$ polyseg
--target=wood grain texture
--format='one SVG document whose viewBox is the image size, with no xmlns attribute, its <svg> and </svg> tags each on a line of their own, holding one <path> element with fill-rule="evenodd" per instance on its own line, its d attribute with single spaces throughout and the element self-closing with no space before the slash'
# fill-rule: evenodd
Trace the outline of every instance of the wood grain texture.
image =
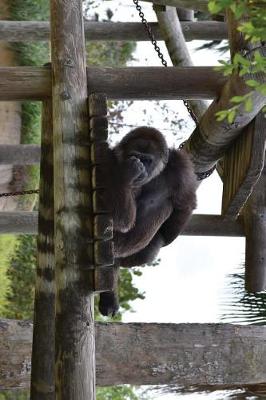
<svg viewBox="0 0 266 400">
<path fill-rule="evenodd" d="M 37 242 L 37 260 L 35 293 L 34 316 L 33 342 L 32 355 L 31 396 L 31 400 L 54 400 L 55 396 L 54 373 L 55 341 L 55 277 L 54 254 L 54 195 L 53 191 L 54 187 L 53 182 L 53 142 L 52 103 L 50 99 L 43 103 L 42 114 L 42 154 L 40 170 L 39 218 Z"/>
<path fill-rule="evenodd" d="M 265 164 L 263 170 L 246 205 L 243 210 L 243 215 L 245 224 L 246 242 L 246 253 L 245 275 L 246 289 L 250 292 L 258 292 L 266 290 L 266 168 Z M 264 118 L 264 125 L 265 127 L 264 132 L 266 132 L 266 122 Z"/>
<path fill-rule="evenodd" d="M 255 91 L 252 91 L 253 109 L 249 112 L 244 111 L 244 106 L 241 105 L 234 122 L 230 123 L 226 120 L 221 121 L 217 121 L 216 116 L 216 112 L 227 109 L 231 107 L 230 99 L 234 96 L 239 96 L 244 95 L 250 92 L 250 87 L 246 86 L 245 81 L 248 77 L 240 77 L 233 74 L 229 79 L 223 88 L 218 99 L 214 100 L 211 104 L 208 109 L 200 120 L 198 125 L 195 129 L 187 142 L 186 141 L 185 147 L 190 154 L 196 172 L 202 172 L 207 171 L 216 164 L 216 163 L 224 154 L 234 141 L 242 132 L 243 128 L 247 126 L 256 116 L 264 105 L 266 101 L 265 96 Z M 259 76 L 258 79 L 262 78 L 262 82 L 266 81 L 266 77 Z"/>
<path fill-rule="evenodd" d="M 180 21 L 175 8 L 173 7 L 166 7 L 164 11 L 157 10 L 157 6 L 155 9 L 160 29 L 173 65 L 177 67 L 192 67 L 193 63 L 185 41 Z M 188 103 L 190 108 L 195 116 L 198 121 L 206 111 L 208 107 L 208 103 L 201 100 L 189 100 Z"/>
<path fill-rule="evenodd" d="M 225 156 L 224 161 L 224 187 L 222 204 L 222 210 L 223 214 L 229 217 L 237 217 L 252 191 L 259 177 L 264 165 L 264 154 L 265 132 L 264 116 L 260 113 L 243 131 L 242 135 L 234 142 Z M 253 43 L 245 40 L 244 36 L 238 29 L 239 25 L 242 21 L 236 21 L 232 12 L 228 10 L 227 14 L 229 41 L 232 60 L 237 52 L 244 54 L 247 60 L 251 61 L 253 56 L 253 50 L 260 52 L 262 56 L 266 57 L 266 50 L 260 47 L 260 43 Z M 252 79 L 262 83 L 266 81 L 266 75 L 262 73 L 249 73 L 244 79 Z M 255 107 L 258 113 L 260 111 L 260 107 Z M 264 105 L 266 102 L 264 95 Z"/>
<path fill-rule="evenodd" d="M 96 323 L 96 370 L 98 386 L 122 384 L 172 384 L 183 387 L 202 386 L 206 389 L 216 389 L 224 387 L 238 387 L 266 383 L 266 326 L 245 326 L 225 324 L 197 324 L 113 323 Z M 1 388 L 10 388 L 29 387 L 31 341 L 32 327 L 29 321 L 0 320 L 0 358 L 1 362 L 0 383 Z"/>
<path fill-rule="evenodd" d="M 247 205 L 243 209 L 243 215 L 246 237 L 246 287 L 248 291 L 255 292 L 261 291 L 266 289 L 266 193 L 265 151 L 266 123 L 265 116 L 259 112 L 262 106 L 266 104 L 266 99 L 264 95 L 263 104 L 257 103 L 257 96 L 255 95 L 254 103 L 255 119 L 248 129 L 243 131 L 243 137 L 240 142 L 236 141 L 232 148 L 224 163 L 224 175 L 227 179 L 225 186 L 225 198 L 224 202 L 227 207 L 224 211 L 231 217 L 236 217 L 249 197 Z M 237 30 L 240 21 L 235 20 L 231 11 L 227 11 L 227 15 L 229 34 L 229 39 L 231 54 L 232 58 L 236 52 L 244 52 L 245 56 L 248 60 L 252 59 L 253 50 L 258 51 L 262 57 L 266 57 L 266 48 L 259 43 L 251 43 L 246 41 L 243 34 Z M 244 79 L 254 79 L 262 84 L 266 82 L 266 74 L 262 72 L 258 73 L 251 73 L 244 77 Z M 259 176 L 264 166 L 261 177 Z"/>
<path fill-rule="evenodd" d="M 40 146 L 32 144 L 26 144 L 12 145 L 0 144 L 0 165 L 8 164 L 17 165 L 29 165 L 38 164 L 40 161 L 40 156 L 41 152 L 40 150 Z"/>
<path fill-rule="evenodd" d="M 0 212 L 0 234 L 10 234 L 8 233 L 17 234 L 37 234 L 38 228 L 38 212 L 34 211 L 35 212 L 21 211 L 14 211 L 10 212 L 3 211 L 5 212 Z"/>
<path fill-rule="evenodd" d="M 85 61 L 85 44 L 83 27 L 82 0 L 51 0 L 51 36 L 53 91 L 54 156 L 55 212 L 55 259 L 56 281 L 56 319 L 55 350 L 55 370 L 56 400 L 95 400 L 95 353 L 93 312 L 94 308 L 93 293 L 93 271 L 89 268 L 94 264 L 93 249 L 93 225 L 91 197 L 91 181 L 87 100 L 87 81 Z"/>
<path fill-rule="evenodd" d="M 225 84 L 226 80 L 220 73 L 214 71 L 212 67 L 194 67 L 180 68 L 170 67 L 166 68 L 162 67 L 138 67 L 116 68 L 105 68 L 87 67 L 87 75 L 88 93 L 104 92 L 109 99 L 137 99 L 141 100 L 148 99 L 212 99 L 217 97 Z M 51 96 L 51 72 L 49 67 L 0 67 L 0 100 L 41 100 Z M 67 97 L 67 92 L 62 91 L 61 95 Z M 67 68 L 71 71 L 71 65 Z"/>
<path fill-rule="evenodd" d="M 178 7 L 183 7 L 188 9 L 197 10 L 208 11 L 208 0 L 143 0 L 143 1 L 167 6 Z"/>
<path fill-rule="evenodd" d="M 100 40 L 107 41 L 149 41 L 149 38 L 141 23 L 131 22 L 124 23 L 122 22 L 101 22 L 85 21 L 84 25 L 85 29 L 85 36 L 88 41 L 96 41 Z M 50 38 L 50 24 L 46 21 L 0 21 L 0 40 L 11 42 L 40 41 L 48 41 Z M 227 33 L 226 24 L 222 22 L 210 21 L 195 21 L 193 22 L 187 21 L 187 14 L 179 16 L 186 41 L 197 40 L 222 40 L 227 38 Z M 150 24 L 156 40 L 163 40 L 157 23 L 151 22 Z M 185 11 L 191 12 L 190 9 Z M 182 23 L 182 18 L 185 19 Z"/>
<path fill-rule="evenodd" d="M 245 235 L 241 220 L 225 220 L 222 216 L 218 215 L 194 214 L 186 227 L 181 233 L 181 235 L 198 236 L 227 236 L 244 237 Z M 15 212 L 0 212 L 0 234 L 10 233 L 17 234 L 23 233 L 30 234 L 37 234 L 38 212 L 25 212 L 17 211 Z M 95 237 L 101 236 L 101 238 L 106 235 L 111 238 L 111 232 L 108 230 L 111 223 L 110 219 L 106 226 L 102 221 L 98 220 L 97 227 L 95 230 Z"/>
<path fill-rule="evenodd" d="M 111 216 L 106 207 L 108 194 L 105 188 L 107 184 L 106 179 L 106 170 L 108 167 L 106 163 L 108 148 L 107 138 L 108 136 L 107 101 L 106 95 L 102 93 L 96 93 L 89 96 L 90 137 L 92 142 L 91 151 L 91 158 L 93 165 L 92 181 L 93 193 L 94 231 L 93 229 L 94 241 L 94 261 L 95 265 L 94 282 L 94 291 L 107 291 L 113 290 L 115 280 L 115 272 L 112 267 L 114 263 L 114 245 L 112 240 L 113 236 L 113 221 Z M 99 197 L 103 202 L 99 207 Z M 104 268 L 109 265 L 109 268 Z"/>
<path fill-rule="evenodd" d="M 248 199 L 255 185 L 259 178 L 264 165 L 264 156 L 265 152 L 264 148 L 265 144 L 265 118 L 261 112 L 244 130 L 242 134 L 237 139 L 226 153 L 223 160 L 223 186 L 222 209 L 222 213 L 225 217 L 236 218 L 240 213 L 242 208 Z"/>
</svg>

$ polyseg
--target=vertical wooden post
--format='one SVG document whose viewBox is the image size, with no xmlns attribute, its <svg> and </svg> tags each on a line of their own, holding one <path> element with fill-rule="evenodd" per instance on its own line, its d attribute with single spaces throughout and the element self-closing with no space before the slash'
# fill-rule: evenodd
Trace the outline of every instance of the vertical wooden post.
<svg viewBox="0 0 266 400">
<path fill-rule="evenodd" d="M 262 173 L 244 209 L 243 215 L 245 224 L 244 224 L 246 235 L 246 267 L 245 271 L 246 285 L 246 289 L 251 292 L 258 292 L 266 290 L 266 166 L 265 165 Z"/>
<path fill-rule="evenodd" d="M 54 276 L 54 218 L 53 195 L 53 168 L 52 105 L 51 100 L 43 101 L 42 118 L 42 140 L 39 206 L 38 241 L 37 239 L 38 255 L 35 297 L 34 320 L 32 355 L 31 393 L 31 400 L 54 400 L 54 318 L 55 310 L 54 299 L 55 295 Z"/>
<path fill-rule="evenodd" d="M 55 370 L 56 400 L 95 400 L 95 354 L 93 308 L 93 244 L 92 240 L 93 236 L 91 201 L 90 146 L 89 138 L 87 104 L 87 83 L 85 63 L 85 45 L 83 28 L 82 5 L 82 0 L 51 0 L 51 40 L 53 84 L 52 88 L 53 102 L 54 150 L 55 252 L 56 297 Z"/>
</svg>

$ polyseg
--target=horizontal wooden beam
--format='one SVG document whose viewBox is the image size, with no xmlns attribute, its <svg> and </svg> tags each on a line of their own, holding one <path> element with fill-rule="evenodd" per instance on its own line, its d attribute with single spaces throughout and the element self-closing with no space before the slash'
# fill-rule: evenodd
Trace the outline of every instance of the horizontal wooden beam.
<svg viewBox="0 0 266 400">
<path fill-rule="evenodd" d="M 151 99 L 158 100 L 163 99 L 167 100 L 182 99 L 209 99 L 216 98 L 227 80 L 221 74 L 213 70 L 213 67 L 185 67 L 181 68 L 169 67 L 137 67 L 115 68 L 103 68 L 87 67 L 87 80 L 89 93 L 104 92 L 109 99 L 123 100 L 147 100 Z M 51 96 L 51 70 L 47 67 L 0 67 L 0 101 L 15 100 L 41 100 Z M 62 96 L 67 96 L 67 93 L 62 93 Z"/>
<path fill-rule="evenodd" d="M 96 22 L 90 21 L 85 23 L 85 36 L 88 41 L 149 41 L 150 39 L 141 23 L 129 22 L 125 23 L 119 22 Z M 11 42 L 42 41 L 48 41 L 50 38 L 50 24 L 46 21 L 0 21 L 0 40 Z M 186 41 L 197 40 L 222 40 L 227 38 L 227 31 L 226 24 L 222 22 L 210 21 L 181 22 L 182 28 Z M 157 23 L 151 22 L 150 25 L 154 35 L 157 40 L 163 40 Z"/>
<path fill-rule="evenodd" d="M 2 211 L 0 214 L 0 234 L 32 234 L 37 235 L 38 231 L 38 212 L 34 211 L 31 212 L 27 211 Z"/>
<path fill-rule="evenodd" d="M 240 222 L 232 220 L 223 220 L 222 216 L 216 215 L 194 214 L 189 223 L 181 235 L 198 236 L 223 236 L 244 237 L 244 231 Z M 14 211 L 16 212 L 0 212 L 0 234 L 4 234 L 8 233 L 19 234 L 23 233 L 28 234 L 37 234 L 38 212 Z"/>
<path fill-rule="evenodd" d="M 165 5 L 176 7 L 182 7 L 190 9 L 197 10 L 208 11 L 208 0 L 141 0 L 143 1 L 156 4 Z"/>
<path fill-rule="evenodd" d="M 238 220 L 225 220 L 222 216 L 218 215 L 196 214 L 193 215 L 187 226 L 185 228 L 181 235 L 196 236 L 212 236 L 223 237 L 221 236 L 230 237 L 245 237 L 244 230 L 242 223 Z"/>
<path fill-rule="evenodd" d="M 95 331 L 96 345 L 96 373 L 98 386 L 123 384 L 148 385 L 174 384 L 183 387 L 197 386 L 211 389 L 225 387 L 238 387 L 266 383 L 266 326 L 241 326 L 226 324 L 194 324 L 108 323 L 104 324 L 98 323 Z M 30 379 L 30 360 L 32 333 L 32 324 L 28 321 L 5 320 L 0 321 L 0 389 L 28 388 Z"/>
<path fill-rule="evenodd" d="M 29 144 L 26 145 L 22 144 L 16 145 L 12 145 L 0 144 L 0 165 L 10 164 L 15 165 L 29 165 L 36 164 L 40 162 L 40 158 L 41 150 L 39 145 Z"/>
</svg>

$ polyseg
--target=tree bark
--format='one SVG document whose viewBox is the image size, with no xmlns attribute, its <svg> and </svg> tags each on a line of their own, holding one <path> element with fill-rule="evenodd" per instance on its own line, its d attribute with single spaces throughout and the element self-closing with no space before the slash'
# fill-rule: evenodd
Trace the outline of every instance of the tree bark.
<svg viewBox="0 0 266 400">
<path fill-rule="evenodd" d="M 188 50 L 177 13 L 176 9 L 173 7 L 166 7 L 165 11 L 161 11 L 155 7 L 155 10 L 159 24 L 160 29 L 173 65 L 177 67 L 192 67 L 193 63 Z M 206 111 L 208 107 L 207 103 L 201 100 L 189 100 L 188 103 L 190 108 L 195 116 L 198 121 Z"/>
<path fill-rule="evenodd" d="M 121 22 L 101 22 L 85 21 L 85 36 L 88 41 L 149 41 L 150 39 L 143 27 L 142 23 L 130 22 L 125 23 Z M 0 21 L 0 40 L 12 42 L 39 41 L 48 41 L 50 34 L 50 24 L 46 21 Z M 222 40 L 227 38 L 227 31 L 226 24 L 222 22 L 210 21 L 198 21 L 192 22 L 186 20 L 182 22 L 182 15 L 180 19 L 184 36 L 187 41 L 196 40 Z M 157 23 L 149 22 L 156 40 L 163 40 Z"/>
<path fill-rule="evenodd" d="M 122 384 L 129 384 L 138 385 L 142 384 L 167 385 L 172 384 L 183 387 L 202 387 L 209 389 L 232 387 L 230 388 L 266 383 L 266 326 L 245 326 L 225 324 L 198 324 L 112 323 L 96 323 L 96 370 L 98 386 Z M 0 320 L 0 358 L 1 362 L 0 379 L 0 387 L 7 389 L 29 387 L 31 339 L 32 327 L 29 321 Z"/>
<path fill-rule="evenodd" d="M 15 165 L 27 165 L 38 164 L 40 161 L 40 145 L 28 144 L 30 145 L 22 144 L 15 145 L 7 144 L 0 144 L 0 165 L 10 164 Z"/>
<path fill-rule="evenodd" d="M 89 67 L 87 70 L 88 93 L 105 93 L 109 99 L 137 99 L 141 100 L 156 99 L 209 99 L 216 98 L 220 93 L 227 79 L 220 74 L 214 71 L 212 67 L 192 67 L 182 68 L 148 67 L 102 68 Z M 36 67 L 2 67 L 0 70 L 0 100 L 42 100 L 51 96 L 51 70 L 47 67 L 38 68 Z"/>
<path fill-rule="evenodd" d="M 55 400 L 54 371 L 55 345 L 55 290 L 54 247 L 54 204 L 53 181 L 53 145 L 52 102 L 49 100 L 43 103 L 42 116 L 42 153 L 40 179 L 39 210 L 39 225 L 37 241 L 37 259 L 34 314 L 33 344 L 32 351 L 31 396 L 31 400 Z"/>
<path fill-rule="evenodd" d="M 156 4 L 168 6 L 177 7 L 181 7 L 189 9 L 196 10 L 208 11 L 208 0 L 143 0 L 143 1 Z"/>
<path fill-rule="evenodd" d="M 228 236 L 243 237 L 245 236 L 243 227 L 241 221 L 237 220 L 224 220 L 222 216 L 218 215 L 194 214 L 188 224 L 180 235 L 199 236 Z M 13 234 L 36 234 L 38 227 L 38 212 L 0 212 L 0 234 L 12 233 Z M 105 233 L 100 236 L 100 232 L 95 232 L 99 239 L 103 239 L 104 235 L 110 231 L 102 229 L 100 230 Z"/>
</svg>

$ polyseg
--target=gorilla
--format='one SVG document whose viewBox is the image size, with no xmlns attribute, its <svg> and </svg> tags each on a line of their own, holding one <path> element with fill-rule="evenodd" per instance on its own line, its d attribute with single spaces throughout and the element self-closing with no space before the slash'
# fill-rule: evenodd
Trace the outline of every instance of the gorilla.
<svg viewBox="0 0 266 400">
<path fill-rule="evenodd" d="M 113 216 L 113 232 L 115 264 L 118 273 L 119 266 L 126 267 L 139 266 L 153 261 L 161 248 L 171 243 L 180 233 L 189 219 L 196 204 L 196 193 L 197 184 L 192 163 L 184 150 L 169 149 L 163 136 L 157 129 L 146 127 L 140 127 L 131 131 L 113 148 L 108 149 L 105 167 L 107 194 L 106 203 Z M 112 292 L 105 292 L 100 294 L 99 310 L 104 315 L 115 315 L 119 307 L 117 289 Z"/>
</svg>

